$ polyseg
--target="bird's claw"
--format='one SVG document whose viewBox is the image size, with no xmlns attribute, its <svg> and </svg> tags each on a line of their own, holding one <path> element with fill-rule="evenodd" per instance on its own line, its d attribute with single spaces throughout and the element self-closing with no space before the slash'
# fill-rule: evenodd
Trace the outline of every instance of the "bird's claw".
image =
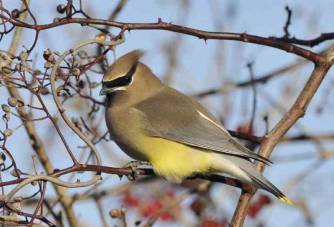
<svg viewBox="0 0 334 227">
<path fill-rule="evenodd" d="M 130 167 L 132 171 L 132 173 L 128 175 L 126 175 L 127 179 L 130 181 L 135 181 L 139 176 L 139 171 L 136 169 L 138 168 Z"/>
<path fill-rule="evenodd" d="M 128 175 L 125 176 L 127 177 L 129 181 L 135 181 L 138 177 L 139 175 L 138 166 L 143 165 L 152 165 L 149 162 L 145 161 L 132 161 L 125 165 L 125 168 L 130 168 L 132 171 L 132 173 Z"/>
<path fill-rule="evenodd" d="M 125 168 L 130 168 L 134 167 L 136 168 L 141 165 L 152 165 L 147 161 L 132 161 L 125 165 Z"/>
</svg>

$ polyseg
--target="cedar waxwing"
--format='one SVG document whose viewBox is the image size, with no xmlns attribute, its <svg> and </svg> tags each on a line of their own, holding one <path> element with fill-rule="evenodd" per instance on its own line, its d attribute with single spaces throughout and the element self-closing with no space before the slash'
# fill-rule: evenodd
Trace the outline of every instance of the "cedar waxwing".
<svg viewBox="0 0 334 227">
<path fill-rule="evenodd" d="M 254 186 L 266 190 L 285 202 L 292 204 L 290 200 L 261 174 L 250 159 L 257 160 L 269 164 L 269 160 L 252 152 L 234 140 L 218 120 L 205 108 L 194 99 L 162 83 L 145 64 L 138 61 L 143 54 L 142 50 L 135 50 L 117 59 L 110 67 L 103 78 L 100 95 L 106 95 L 106 123 L 111 137 L 122 150 L 133 159 L 140 161 L 148 161 L 153 167 L 156 174 L 173 183 L 181 183 L 183 179 L 198 174 L 205 175 L 226 173 Z"/>
</svg>

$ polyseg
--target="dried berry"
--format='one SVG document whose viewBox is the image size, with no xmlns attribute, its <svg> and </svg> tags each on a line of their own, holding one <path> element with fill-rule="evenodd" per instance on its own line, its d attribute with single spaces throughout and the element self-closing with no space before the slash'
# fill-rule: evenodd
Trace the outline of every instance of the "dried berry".
<svg viewBox="0 0 334 227">
<path fill-rule="evenodd" d="M 97 112 L 99 110 L 99 106 L 98 105 L 94 105 L 93 110 L 95 112 Z"/>
<path fill-rule="evenodd" d="M 16 98 L 12 97 L 8 98 L 7 102 L 8 100 L 8 105 L 12 107 L 17 107 L 18 105 L 18 100 Z"/>
<path fill-rule="evenodd" d="M 56 90 L 57 94 L 57 96 L 60 96 L 60 92 L 63 91 L 64 91 L 69 95 L 71 95 L 71 93 L 69 89 L 69 88 L 64 85 L 60 85 Z M 63 93 L 62 95 L 67 95 Z"/>
<path fill-rule="evenodd" d="M 56 8 L 58 13 L 61 14 L 65 13 L 66 9 L 66 5 L 62 4 L 61 4 L 56 7 L 58 8 Z"/>
<path fill-rule="evenodd" d="M 13 170 L 10 171 L 10 174 L 15 177 L 17 177 L 21 176 L 22 173 L 21 172 L 18 168 L 16 172 L 14 168 Z"/>
<path fill-rule="evenodd" d="M 76 55 L 77 55 L 77 53 L 74 49 L 70 49 L 70 52 L 73 57 Z"/>
<path fill-rule="evenodd" d="M 17 9 L 13 9 L 15 10 L 12 10 L 11 14 L 13 18 L 19 18 L 21 11 Z"/>
<path fill-rule="evenodd" d="M 83 89 L 85 86 L 85 81 L 81 80 L 80 80 L 77 85 L 80 89 Z"/>
<path fill-rule="evenodd" d="M 1 68 L 2 72 L 6 74 L 11 74 L 13 70 L 10 68 L 5 66 Z"/>
<path fill-rule="evenodd" d="M 27 71 L 31 69 L 29 62 L 25 61 L 23 61 L 19 64 L 16 64 L 15 66 L 15 70 L 21 72 Z"/>
<path fill-rule="evenodd" d="M 42 87 L 41 89 L 41 93 L 42 95 L 46 95 L 50 93 L 48 89 L 46 87 Z"/>
<path fill-rule="evenodd" d="M 79 51 L 78 56 L 83 59 L 87 58 L 88 55 L 87 52 L 83 51 Z"/>
<path fill-rule="evenodd" d="M 37 69 L 38 70 L 34 70 L 33 72 L 33 75 L 44 75 L 41 71 Z"/>
<path fill-rule="evenodd" d="M 102 33 L 102 34 L 97 35 L 96 34 L 95 39 L 100 40 L 106 40 L 106 35 Z"/>
<path fill-rule="evenodd" d="M 13 198 L 14 202 L 22 202 L 23 199 L 22 196 L 18 196 Z"/>
<path fill-rule="evenodd" d="M 0 55 L 3 60 L 6 60 L 10 59 L 9 54 L 4 52 L 1 52 Z"/>
<path fill-rule="evenodd" d="M 17 98 L 18 103 L 18 107 L 22 107 L 25 106 L 25 103 L 23 99 L 19 98 Z"/>
<path fill-rule="evenodd" d="M 13 134 L 13 130 L 11 129 L 6 129 L 3 134 L 6 136 L 11 136 Z"/>
<path fill-rule="evenodd" d="M 53 55 L 50 49 L 46 49 L 48 50 L 43 51 L 43 58 L 47 61 L 49 61 L 50 56 L 54 56 Z"/>
<path fill-rule="evenodd" d="M 6 158 L 5 154 L 3 153 L 5 152 L 0 152 L 0 164 L 3 164 L 5 162 Z"/>
<path fill-rule="evenodd" d="M 109 212 L 110 217 L 114 218 L 118 218 L 119 216 L 119 211 L 116 209 L 114 209 Z"/>
<path fill-rule="evenodd" d="M 2 104 L 2 110 L 7 113 L 8 112 L 10 112 L 10 107 L 8 105 L 4 104 Z"/>
<path fill-rule="evenodd" d="M 121 209 L 121 213 L 124 215 L 126 212 L 126 207 L 122 206 Z"/>
<path fill-rule="evenodd" d="M 80 69 L 78 68 L 73 68 L 72 70 L 72 74 L 75 76 L 79 76 L 81 73 Z"/>
<path fill-rule="evenodd" d="M 48 61 L 49 62 L 45 62 L 44 67 L 44 68 L 49 69 L 53 67 L 53 63 Z"/>
<path fill-rule="evenodd" d="M 19 56 L 20 60 L 22 61 L 26 61 L 28 59 L 29 55 L 30 54 L 25 51 L 21 51 L 20 55 Z"/>
<path fill-rule="evenodd" d="M 5 123 L 7 123 L 10 119 L 10 114 L 9 113 L 5 113 L 2 118 Z"/>
<path fill-rule="evenodd" d="M 71 120 L 73 124 L 78 124 L 79 122 L 79 118 L 77 117 L 72 117 Z"/>
<path fill-rule="evenodd" d="M 57 168 L 53 170 L 53 174 L 55 174 L 61 171 L 59 170 L 61 169 L 57 169 Z"/>
</svg>

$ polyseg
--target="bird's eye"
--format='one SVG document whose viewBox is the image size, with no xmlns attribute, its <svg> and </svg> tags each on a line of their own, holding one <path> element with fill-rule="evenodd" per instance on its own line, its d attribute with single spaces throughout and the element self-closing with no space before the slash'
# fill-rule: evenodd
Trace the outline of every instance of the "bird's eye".
<svg viewBox="0 0 334 227">
<path fill-rule="evenodd" d="M 125 82 L 128 84 L 130 84 L 132 80 L 132 77 L 128 76 L 125 77 Z"/>
<path fill-rule="evenodd" d="M 131 68 L 131 69 L 125 76 L 119 77 L 111 81 L 109 81 L 103 82 L 104 86 L 108 88 L 120 87 L 124 86 L 128 86 L 132 81 L 133 76 L 136 70 L 136 65 Z"/>
</svg>

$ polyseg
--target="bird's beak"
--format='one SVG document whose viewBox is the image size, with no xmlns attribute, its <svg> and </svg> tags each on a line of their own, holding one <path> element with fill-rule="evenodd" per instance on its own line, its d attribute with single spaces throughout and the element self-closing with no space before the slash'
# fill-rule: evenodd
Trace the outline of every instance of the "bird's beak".
<svg viewBox="0 0 334 227">
<path fill-rule="evenodd" d="M 99 94 L 101 96 L 106 95 L 107 91 L 106 87 L 104 86 L 102 86 L 102 88 Z"/>
<path fill-rule="evenodd" d="M 113 93 L 113 92 L 121 90 L 127 90 L 123 87 L 118 87 L 108 88 L 104 86 L 102 86 L 102 88 L 99 94 L 101 96 Z"/>
</svg>

